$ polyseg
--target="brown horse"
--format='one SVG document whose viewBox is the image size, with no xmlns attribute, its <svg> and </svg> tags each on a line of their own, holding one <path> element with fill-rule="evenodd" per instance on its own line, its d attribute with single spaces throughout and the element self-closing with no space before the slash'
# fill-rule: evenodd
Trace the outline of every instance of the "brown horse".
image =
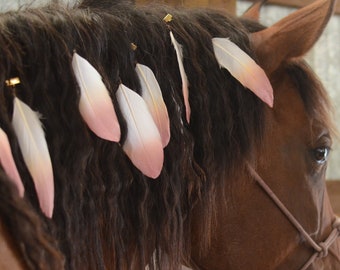
<svg viewBox="0 0 340 270">
<path fill-rule="evenodd" d="M 233 182 L 222 189 L 218 197 L 225 198 L 225 202 L 218 200 L 216 226 L 212 233 L 211 245 L 207 252 L 199 253 L 197 248 L 203 233 L 198 231 L 200 220 L 201 205 L 195 209 L 196 213 L 192 227 L 194 232 L 192 252 L 197 269 L 301 269 L 316 251 L 281 209 L 266 193 L 273 191 L 297 219 L 306 232 L 317 242 L 324 242 L 333 230 L 334 216 L 324 182 L 328 151 L 331 146 L 332 126 L 327 115 L 329 106 L 325 97 L 325 92 L 317 78 L 301 59 L 319 37 L 331 14 L 333 2 L 329 1 L 317 1 L 309 6 L 290 15 L 269 28 L 263 30 L 255 29 L 251 23 L 249 29 L 254 33 L 250 35 L 252 46 L 259 62 L 269 75 L 274 89 L 275 103 L 274 108 L 265 110 L 265 124 L 262 142 L 258 144 L 250 157 L 250 161 L 257 174 L 246 166 L 235 168 Z M 340 241 L 336 241 L 327 252 L 320 251 L 317 260 L 307 269 L 338 269 L 340 265 Z M 259 182 L 263 180 L 271 187 L 271 191 L 265 191 Z M 258 11 L 251 9 L 248 14 L 257 15 Z"/>
<path fill-rule="evenodd" d="M 6 13 L 0 16 L 0 105 L 0 126 L 8 136 L 15 163 L 25 188 L 24 200 L 20 197 L 9 177 L 2 172 L 0 186 L 1 195 L 0 206 L 1 234 L 5 240 L 1 242 L 0 262 L 4 269 L 142 269 L 180 269 L 182 263 L 194 269 L 338 269 L 340 265 L 339 226 L 330 206 L 324 180 L 333 129 L 329 116 L 329 104 L 325 90 L 301 57 L 311 48 L 321 34 L 331 15 L 335 1 L 319 0 L 283 19 L 271 27 L 265 28 L 254 21 L 227 16 L 211 10 L 177 10 L 162 6 L 137 7 L 122 1 L 102 1 L 86 0 L 78 6 L 67 8 L 57 5 Z M 135 167 L 123 149 L 130 128 L 115 94 L 121 83 L 141 94 L 141 85 L 135 71 L 136 62 L 150 67 L 159 83 L 170 119 L 171 140 L 164 150 L 164 164 L 157 180 L 151 180 Z M 14 95 L 40 114 L 53 167 L 55 195 L 52 219 L 42 213 L 35 188 L 12 125 Z M 100 138 L 88 128 L 79 111 L 80 90 L 71 65 L 74 50 L 88 60 L 102 76 L 116 110 L 123 137 L 118 144 Z M 274 89 L 274 107 L 270 108 L 217 63 L 212 44 L 213 37 L 228 38 L 257 62 L 265 71 Z M 191 118 L 188 124 L 183 100 L 181 75 L 175 50 L 171 43 L 169 30 L 182 46 L 184 68 L 188 77 Z M 6 80 L 19 76 L 21 82 L 14 90 L 5 84 Z M 174 19 L 168 23 L 163 22 L 163 17 L 170 12 Z M 137 45 L 137 49 L 131 50 L 131 42 Z M 247 14 L 258 14 L 255 9 Z"/>
</svg>

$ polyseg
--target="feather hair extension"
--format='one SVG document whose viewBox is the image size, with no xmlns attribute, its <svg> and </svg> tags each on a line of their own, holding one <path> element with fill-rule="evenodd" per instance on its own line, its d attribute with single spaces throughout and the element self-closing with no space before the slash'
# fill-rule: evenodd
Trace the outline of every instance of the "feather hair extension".
<svg viewBox="0 0 340 270">
<path fill-rule="evenodd" d="M 238 80 L 241 84 L 249 89 L 264 102 L 270 107 L 273 107 L 274 98 L 273 95 L 273 90 L 269 80 L 264 71 L 261 67 L 257 65 L 255 61 L 235 44 L 227 38 L 213 38 L 212 40 L 215 56 L 220 66 L 228 70 L 234 78 Z"/>
<path fill-rule="evenodd" d="M 121 134 L 120 127 L 114 107 L 108 91 L 102 80 L 101 76 L 95 68 L 85 59 L 74 52 L 72 62 L 72 67 L 77 81 L 80 88 L 80 93 L 79 110 L 81 115 L 88 126 L 97 136 L 103 139 L 111 141 L 118 142 Z"/>
<path fill-rule="evenodd" d="M 12 182 L 14 183 L 18 190 L 19 196 L 22 197 L 24 196 L 24 187 L 16 166 L 13 157 L 7 134 L 0 127 L 0 161 L 3 168 L 5 172 L 9 177 Z"/>
<path fill-rule="evenodd" d="M 191 111 L 189 100 L 189 84 L 187 76 L 184 68 L 183 59 L 183 51 L 182 46 L 175 38 L 168 24 L 171 42 L 175 50 L 178 64 L 182 83 L 182 91 L 184 102 L 186 113 L 186 117 L 187 123 L 190 123 L 190 119 Z M 163 19 L 163 21 L 167 24 L 171 22 L 173 18 L 171 14 L 167 14 Z"/>
<path fill-rule="evenodd" d="M 146 103 L 151 114 L 158 129 L 161 136 L 163 148 L 169 143 L 170 137 L 170 125 L 168 113 L 166 105 L 165 105 L 160 87 L 156 79 L 154 74 L 150 68 L 144 65 L 136 63 L 136 71 L 138 76 L 140 80 L 142 91 L 142 97 Z"/>
<path fill-rule="evenodd" d="M 54 186 L 53 171 L 49 152 L 41 121 L 38 113 L 33 111 L 31 108 L 16 97 L 14 97 L 14 103 L 12 123 L 23 157 L 25 163 L 32 177 L 35 187 L 42 212 L 48 217 L 51 218 L 53 213 L 54 203 Z"/>
<path fill-rule="evenodd" d="M 190 123 L 190 119 L 191 111 L 189 100 L 189 84 L 187 76 L 184 68 L 183 59 L 183 53 L 182 46 L 175 38 L 171 30 L 170 33 L 170 37 L 176 53 L 180 73 L 182 82 L 182 89 L 184 101 L 186 112 L 186 119 L 188 123 Z"/>
<path fill-rule="evenodd" d="M 151 178 L 156 178 L 159 176 L 162 169 L 164 157 L 162 141 L 157 127 L 151 115 L 143 98 L 133 91 L 124 85 L 120 84 L 116 93 L 117 99 L 124 118 L 125 118 L 127 125 L 127 135 L 126 140 L 123 145 L 123 149 L 134 165 L 145 175 Z"/>
</svg>

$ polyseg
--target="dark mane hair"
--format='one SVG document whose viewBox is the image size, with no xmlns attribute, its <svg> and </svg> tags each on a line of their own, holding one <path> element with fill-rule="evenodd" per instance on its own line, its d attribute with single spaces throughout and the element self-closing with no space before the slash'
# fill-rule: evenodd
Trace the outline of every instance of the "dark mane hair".
<svg viewBox="0 0 340 270">
<path fill-rule="evenodd" d="M 11 236 L 12 240 L 15 246 L 16 251 L 20 256 L 27 269 L 62 269 L 64 264 L 64 257 L 57 248 L 56 240 L 48 233 L 48 224 L 44 224 L 29 203 L 19 198 L 17 190 L 2 170 L 0 172 L 0 195 L 1 199 L 0 208 L 0 226 L 5 228 Z"/>
<path fill-rule="evenodd" d="M 199 200 L 207 205 L 202 217 L 202 235 L 208 244 L 213 217 L 216 192 L 223 189 L 225 176 L 232 176 L 236 168 L 240 168 L 256 143 L 260 142 L 263 126 L 263 103 L 250 92 L 246 91 L 228 72 L 220 69 L 213 52 L 211 37 L 228 37 L 252 57 L 247 27 L 233 17 L 206 10 L 178 10 L 162 6 L 137 7 L 124 1 L 96 6 L 93 1 L 86 1 L 73 9 L 57 5 L 5 13 L 0 16 L 0 101 L 1 107 L 0 124 L 10 138 L 14 157 L 26 189 L 26 197 L 36 209 L 45 226 L 49 227 L 52 239 L 56 239 L 58 247 L 66 258 L 65 269 L 105 269 L 105 265 L 114 266 L 118 269 L 144 269 L 145 264 L 150 263 L 150 269 L 179 269 L 181 261 L 187 258 L 191 209 Z M 133 166 L 118 144 L 101 140 L 90 131 L 82 120 L 78 109 L 79 91 L 71 66 L 72 54 L 74 50 L 87 59 L 100 72 L 113 100 L 120 122 L 125 123 L 114 95 L 120 81 L 135 91 L 140 91 L 140 84 L 134 70 L 136 61 L 149 66 L 154 72 L 161 87 L 171 122 L 171 140 L 165 151 L 164 167 L 160 176 L 156 181 L 148 179 Z M 40 212 L 32 181 L 24 164 L 11 124 L 13 94 L 11 89 L 5 86 L 5 79 L 20 76 L 21 82 L 15 94 L 33 109 L 41 113 L 54 170 L 55 188 L 55 208 L 52 221 L 47 220 Z M 181 89 L 181 81 L 175 54 L 170 40 L 168 27 L 162 20 L 167 13 L 171 13 L 174 19 L 170 24 L 171 29 L 184 50 L 184 63 L 190 84 L 190 100 L 192 112 L 190 125 L 186 124 Z M 35 265 L 36 269 L 54 269 L 52 265 L 48 267 Z M 138 46 L 136 52 L 130 49 L 131 41 Z M 123 123 L 122 127 L 123 141 L 127 130 Z M 148 258 L 154 250 L 156 260 Z"/>
</svg>

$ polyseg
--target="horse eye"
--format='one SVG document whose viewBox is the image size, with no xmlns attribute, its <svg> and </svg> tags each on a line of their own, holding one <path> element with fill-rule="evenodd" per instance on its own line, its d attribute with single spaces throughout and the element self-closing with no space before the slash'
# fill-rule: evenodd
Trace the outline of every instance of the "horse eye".
<svg viewBox="0 0 340 270">
<path fill-rule="evenodd" d="M 315 159 L 318 164 L 322 164 L 326 162 L 329 154 L 330 149 L 327 147 L 320 147 L 313 150 L 313 154 Z"/>
</svg>

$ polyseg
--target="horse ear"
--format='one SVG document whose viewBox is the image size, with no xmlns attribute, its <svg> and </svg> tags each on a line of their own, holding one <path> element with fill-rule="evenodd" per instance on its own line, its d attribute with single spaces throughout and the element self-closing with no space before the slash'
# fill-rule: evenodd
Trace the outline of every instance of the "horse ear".
<svg viewBox="0 0 340 270">
<path fill-rule="evenodd" d="M 251 20 L 256 21 L 258 22 L 260 17 L 260 12 L 261 8 L 267 1 L 268 0 L 263 0 L 255 3 L 246 10 L 241 17 L 242 18 Z"/>
<path fill-rule="evenodd" d="M 314 45 L 322 33 L 333 12 L 335 0 L 317 0 L 311 4 L 289 15 L 267 29 L 251 34 L 250 38 L 256 54 L 261 65 L 268 73 L 272 72 L 285 60 L 302 56 Z"/>
</svg>

